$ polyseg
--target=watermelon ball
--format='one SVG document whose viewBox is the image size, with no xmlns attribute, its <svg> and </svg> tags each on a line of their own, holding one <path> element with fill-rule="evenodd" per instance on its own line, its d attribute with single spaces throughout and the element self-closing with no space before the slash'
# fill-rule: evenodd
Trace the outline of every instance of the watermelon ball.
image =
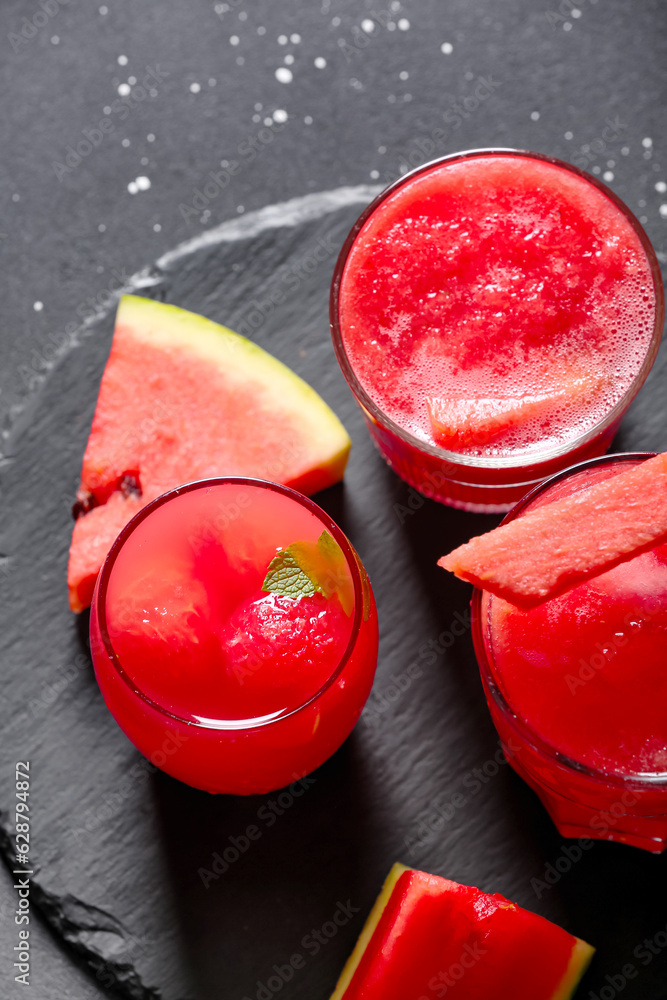
<svg viewBox="0 0 667 1000">
<path fill-rule="evenodd" d="M 292 597 L 258 591 L 255 595 L 240 604 L 220 632 L 221 650 L 225 659 L 227 712 L 231 718 L 253 718 L 299 707 L 320 689 L 337 666 L 347 646 L 350 624 L 337 597 L 325 598 L 319 591 L 311 596 Z"/>
</svg>

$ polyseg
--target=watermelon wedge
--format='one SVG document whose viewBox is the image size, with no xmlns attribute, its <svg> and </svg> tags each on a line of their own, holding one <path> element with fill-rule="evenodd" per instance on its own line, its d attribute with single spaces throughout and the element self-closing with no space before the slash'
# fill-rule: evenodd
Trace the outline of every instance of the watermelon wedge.
<svg viewBox="0 0 667 1000">
<path fill-rule="evenodd" d="M 231 475 L 262 478 L 288 485 L 304 493 L 313 493 L 342 479 L 351 443 L 342 424 L 318 394 L 289 368 L 250 341 L 209 320 L 182 309 L 135 296 L 125 296 L 120 300 L 110 355 L 102 379 L 91 431 L 84 456 L 68 570 L 70 608 L 78 612 L 90 604 L 97 574 L 108 551 L 124 524 L 145 504 L 167 490 L 190 481 L 214 476 Z"/>
<path fill-rule="evenodd" d="M 579 405 L 594 391 L 599 390 L 604 380 L 598 375 L 569 375 L 558 379 L 559 388 L 550 392 L 506 398 L 482 397 L 477 398 L 448 396 L 426 398 L 433 433 L 436 443 L 452 450 L 485 445 L 518 425 L 523 425 L 532 421 L 541 421 L 550 416 L 559 408 Z"/>
<path fill-rule="evenodd" d="M 533 509 L 516 519 L 470 541 L 438 560 L 438 564 L 455 575 L 518 606 L 531 607 L 642 553 L 667 540 L 667 456 L 665 452 L 574 494 Z"/>
<path fill-rule="evenodd" d="M 444 996 L 472 1000 L 565 1000 L 571 997 L 595 949 L 545 919 L 515 905 L 498 894 L 489 895 L 478 890 L 395 863 L 356 944 L 330 1000 L 418 1000 Z"/>
</svg>

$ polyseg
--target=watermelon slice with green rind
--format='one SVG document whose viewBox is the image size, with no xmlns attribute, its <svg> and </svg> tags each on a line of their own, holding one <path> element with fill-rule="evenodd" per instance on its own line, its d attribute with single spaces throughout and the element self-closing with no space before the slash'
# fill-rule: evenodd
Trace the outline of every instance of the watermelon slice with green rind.
<svg viewBox="0 0 667 1000">
<path fill-rule="evenodd" d="M 445 995 L 457 1000 L 569 1000 L 593 954 L 594 948 L 547 920 L 521 908 L 497 894 L 489 895 L 477 889 L 396 864 L 392 869 L 330 1000 L 418 1000 Z"/>
<path fill-rule="evenodd" d="M 645 552 L 667 540 L 667 456 L 665 452 L 576 493 L 532 509 L 515 519 L 471 540 L 440 559 L 438 564 L 459 577 L 516 605 L 526 607 L 534 606 Z"/>
<path fill-rule="evenodd" d="M 254 343 L 205 318 L 177 307 L 134 296 L 124 296 L 120 301 L 110 355 L 102 379 L 93 424 L 85 452 L 68 571 L 70 606 L 78 612 L 90 603 L 97 574 L 108 551 L 124 524 L 144 505 L 162 493 L 190 481 L 217 476 L 242 476 L 279 482 L 309 495 L 342 479 L 351 443 L 343 425 L 319 395 L 290 369 Z"/>
</svg>

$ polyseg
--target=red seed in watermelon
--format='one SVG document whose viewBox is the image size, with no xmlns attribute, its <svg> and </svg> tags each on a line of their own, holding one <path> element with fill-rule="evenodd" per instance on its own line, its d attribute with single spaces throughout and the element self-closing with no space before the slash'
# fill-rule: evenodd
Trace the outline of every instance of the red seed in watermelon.
<svg viewBox="0 0 667 1000">
<path fill-rule="evenodd" d="M 310 494 L 342 479 L 351 443 L 342 424 L 318 394 L 291 370 L 255 344 L 208 319 L 176 307 L 134 296 L 123 296 L 119 305 L 111 351 L 102 379 L 94 418 L 84 457 L 68 571 L 70 607 L 78 612 L 90 604 L 95 580 L 108 551 L 124 524 L 145 504 L 167 490 L 187 482 L 215 476 L 234 475 L 273 480 Z"/>
<path fill-rule="evenodd" d="M 666 452 L 572 495 L 528 511 L 525 515 L 473 539 L 439 560 L 438 564 L 461 578 L 518 606 L 531 607 L 667 541 L 667 456 Z"/>
<path fill-rule="evenodd" d="M 442 996 L 472 1000 L 567 1000 L 571 997 L 593 954 L 594 948 L 543 918 L 521 908 L 500 896 L 396 864 L 392 869 L 332 995 L 331 1000 L 414 1000 Z"/>
</svg>

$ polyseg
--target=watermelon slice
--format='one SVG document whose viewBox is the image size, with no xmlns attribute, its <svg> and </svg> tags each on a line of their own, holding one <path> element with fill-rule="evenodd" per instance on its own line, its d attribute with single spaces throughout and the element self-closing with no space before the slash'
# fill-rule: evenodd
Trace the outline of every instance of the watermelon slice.
<svg viewBox="0 0 667 1000">
<path fill-rule="evenodd" d="M 541 421 L 553 414 L 556 407 L 580 405 L 593 391 L 599 390 L 604 380 L 600 375 L 575 376 L 563 377 L 558 382 L 559 388 L 551 392 L 507 398 L 484 397 L 478 398 L 448 396 L 444 397 L 427 397 L 427 403 L 434 439 L 439 445 L 453 450 L 485 445 L 517 425 L 523 425 L 531 421 Z"/>
<path fill-rule="evenodd" d="M 351 443 L 346 430 L 318 394 L 291 370 L 252 342 L 205 318 L 179 308 L 134 296 L 124 296 L 120 301 L 111 351 L 102 379 L 94 419 L 84 457 L 68 571 L 70 607 L 77 612 L 90 604 L 96 576 L 108 551 L 124 524 L 145 504 L 167 490 L 190 481 L 215 476 L 234 475 L 269 479 L 311 494 L 342 479 Z"/>
<path fill-rule="evenodd" d="M 531 607 L 644 552 L 667 540 L 667 456 L 666 452 L 571 495 L 545 504 L 459 547 L 437 561 L 444 569 L 518 606 Z"/>
<path fill-rule="evenodd" d="M 593 954 L 594 948 L 543 918 L 521 908 L 502 897 L 396 864 L 392 869 L 339 980 L 330 1000 L 418 1000 L 444 996 L 472 1000 L 565 1000 L 571 997 Z"/>
</svg>

